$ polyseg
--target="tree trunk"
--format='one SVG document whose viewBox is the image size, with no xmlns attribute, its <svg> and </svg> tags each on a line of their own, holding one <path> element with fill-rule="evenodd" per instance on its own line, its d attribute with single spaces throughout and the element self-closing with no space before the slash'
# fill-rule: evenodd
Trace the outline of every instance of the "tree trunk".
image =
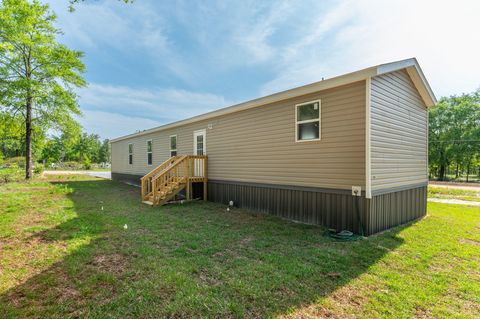
<svg viewBox="0 0 480 319">
<path fill-rule="evenodd" d="M 457 161 L 456 168 L 455 179 L 458 179 L 459 175 L 459 165 Z"/>
<path fill-rule="evenodd" d="M 471 165 L 469 160 L 468 166 L 467 164 L 466 180 L 467 184 L 469 181 L 470 167 Z"/>
<path fill-rule="evenodd" d="M 441 164 L 440 166 L 438 178 L 439 181 L 444 181 L 445 177 L 445 170 L 446 168 L 444 164 Z"/>
<path fill-rule="evenodd" d="M 32 97 L 27 97 L 26 104 L 26 135 L 25 139 L 26 153 L 25 179 L 27 179 L 27 180 L 32 178 Z"/>
</svg>

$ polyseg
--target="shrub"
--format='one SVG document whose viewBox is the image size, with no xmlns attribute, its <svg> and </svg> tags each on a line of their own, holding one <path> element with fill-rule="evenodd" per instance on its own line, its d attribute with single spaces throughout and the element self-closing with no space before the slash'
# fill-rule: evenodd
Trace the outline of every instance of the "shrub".
<svg viewBox="0 0 480 319">
<path fill-rule="evenodd" d="M 90 170 L 92 168 L 92 164 L 90 159 L 87 157 L 85 157 L 84 161 L 83 165 L 84 163 L 84 167 L 86 170 Z"/>
<path fill-rule="evenodd" d="M 34 172 L 35 174 L 39 174 L 43 173 L 44 169 L 44 165 L 42 164 L 36 163 L 38 164 L 35 164 L 34 168 Z"/>
<path fill-rule="evenodd" d="M 26 162 L 25 157 L 21 156 L 17 157 L 15 157 L 9 158 L 4 161 L 4 166 L 7 167 L 16 167 L 25 168 L 26 164 Z"/>
<path fill-rule="evenodd" d="M 12 181 L 12 175 L 8 173 L 4 173 L 0 174 L 0 184 L 3 183 L 8 183 Z"/>
<path fill-rule="evenodd" d="M 22 180 L 23 176 L 23 170 L 22 170 L 17 167 L 15 168 L 6 168 L 0 169 L 0 184 L 5 183 Z"/>
<path fill-rule="evenodd" d="M 71 161 L 69 162 L 62 162 L 54 164 L 55 169 L 62 170 L 79 170 L 83 169 L 83 165 L 77 162 Z"/>
</svg>

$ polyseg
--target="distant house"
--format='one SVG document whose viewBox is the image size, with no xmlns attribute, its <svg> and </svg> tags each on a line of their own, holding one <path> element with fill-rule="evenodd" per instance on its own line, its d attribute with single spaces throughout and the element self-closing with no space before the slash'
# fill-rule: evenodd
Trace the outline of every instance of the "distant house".
<svg viewBox="0 0 480 319">
<path fill-rule="evenodd" d="M 362 227 L 366 234 L 372 234 L 423 216 L 426 212 L 428 135 L 428 122 L 427 109 L 437 102 L 416 60 L 414 58 L 376 66 L 303 86 L 112 140 L 112 179 L 137 183 L 142 180 L 142 198 L 148 204 L 163 204 L 182 190 L 187 198 L 204 196 L 213 201 L 251 209 L 306 223 L 319 224 L 339 230 L 348 229 L 359 233 Z"/>
</svg>

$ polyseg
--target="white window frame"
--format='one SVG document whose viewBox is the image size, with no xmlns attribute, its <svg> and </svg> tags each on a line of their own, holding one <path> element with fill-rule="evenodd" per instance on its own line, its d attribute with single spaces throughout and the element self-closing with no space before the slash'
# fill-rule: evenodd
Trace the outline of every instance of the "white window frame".
<svg viewBox="0 0 480 319">
<path fill-rule="evenodd" d="M 150 140 L 146 140 L 147 161 L 147 165 L 150 166 L 154 165 L 153 164 L 153 143 L 152 139 L 148 139 Z M 149 164 L 148 161 L 148 155 L 151 154 L 152 154 L 152 163 Z M 149 141 L 151 144 L 151 150 L 149 153 L 148 149 L 148 145 Z"/>
<path fill-rule="evenodd" d="M 322 118 L 321 109 L 321 100 L 319 99 L 317 100 L 316 100 L 305 102 L 298 104 L 295 105 L 295 142 L 298 143 L 312 142 L 316 142 L 321 140 L 321 116 Z M 299 124 L 310 123 L 312 122 L 318 122 L 319 124 L 319 136 L 317 139 L 299 140 L 298 137 L 298 128 Z M 319 117 L 316 119 L 312 119 L 308 120 L 298 121 L 298 107 L 300 107 L 304 105 L 313 104 L 318 102 L 319 113 Z"/>
<path fill-rule="evenodd" d="M 178 148 L 178 138 L 176 134 L 174 135 L 170 135 L 169 138 L 170 157 L 172 157 L 172 153 L 173 151 L 177 152 L 177 156 L 178 154 L 177 150 Z M 172 137 L 175 137 L 175 147 L 176 145 L 175 149 L 172 149 L 171 141 Z"/>
<path fill-rule="evenodd" d="M 134 145 L 133 143 L 129 143 L 128 146 L 128 163 L 129 165 L 133 165 L 133 159 L 134 149 Z M 132 158 L 131 163 L 130 160 L 130 155 Z M 131 153 L 130 151 L 131 148 Z"/>
</svg>

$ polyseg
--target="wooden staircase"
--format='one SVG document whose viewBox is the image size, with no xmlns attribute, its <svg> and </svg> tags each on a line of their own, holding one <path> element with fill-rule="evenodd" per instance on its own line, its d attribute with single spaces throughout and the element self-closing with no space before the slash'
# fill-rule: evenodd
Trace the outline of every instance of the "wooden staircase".
<svg viewBox="0 0 480 319">
<path fill-rule="evenodd" d="M 159 205 L 163 205 L 174 198 L 181 191 L 185 189 L 186 199 L 190 200 L 192 196 L 191 192 L 192 188 L 192 183 L 197 182 L 203 182 L 203 199 L 206 200 L 207 194 L 207 156 L 201 155 L 182 155 L 172 157 L 141 178 L 141 195 L 143 203 L 154 206 Z"/>
</svg>

